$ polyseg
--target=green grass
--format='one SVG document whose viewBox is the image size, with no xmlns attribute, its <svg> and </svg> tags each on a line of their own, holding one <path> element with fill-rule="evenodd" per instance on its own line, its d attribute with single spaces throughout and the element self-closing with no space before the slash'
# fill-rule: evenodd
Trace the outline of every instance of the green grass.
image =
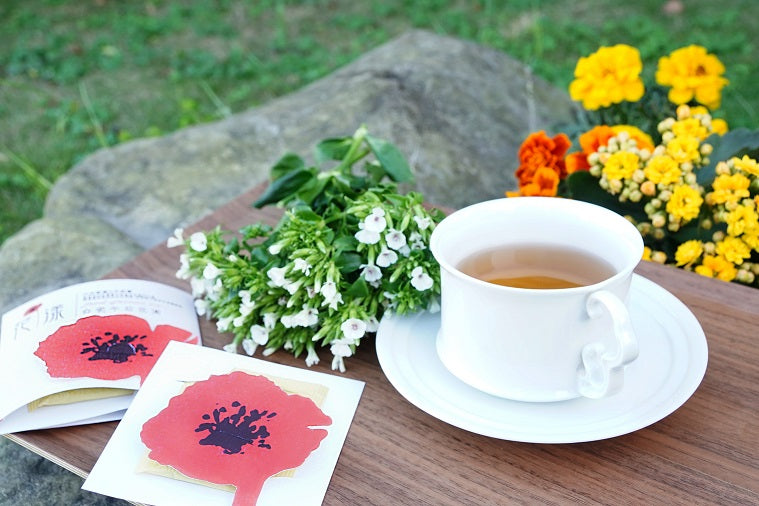
<svg viewBox="0 0 759 506">
<path fill-rule="evenodd" d="M 759 127 L 759 88 L 754 83 L 757 73 L 754 55 L 759 48 L 759 5 L 753 0 L 688 0 L 681 14 L 669 15 L 662 13 L 663 1 L 561 0 L 550 1 L 378 0 L 248 0 L 144 1 L 90 0 L 6 0 L 0 4 L 0 242 L 40 214 L 49 185 L 84 156 L 101 147 L 138 137 L 160 135 L 191 124 L 214 120 L 297 89 L 351 61 L 368 50 L 412 28 L 423 28 L 495 47 L 534 67 L 535 72 L 564 89 L 570 81 L 576 60 L 603 45 L 626 42 L 639 48 L 646 64 L 645 73 L 652 74 L 658 57 L 691 43 L 704 45 L 725 63 L 731 84 L 724 92 L 721 113 L 732 126 Z"/>
</svg>

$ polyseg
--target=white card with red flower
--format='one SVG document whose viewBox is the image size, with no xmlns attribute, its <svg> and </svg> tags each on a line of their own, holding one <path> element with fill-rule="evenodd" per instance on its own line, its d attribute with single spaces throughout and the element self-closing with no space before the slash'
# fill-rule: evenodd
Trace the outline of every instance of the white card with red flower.
<svg viewBox="0 0 759 506">
<path fill-rule="evenodd" d="M 177 288 L 151 281 L 124 279 L 94 281 L 70 286 L 37 297 L 5 313 L 0 329 L 0 434 L 120 419 L 147 375 L 168 343 L 174 340 L 201 345 L 200 329 L 191 294 Z"/>
<path fill-rule="evenodd" d="M 82 489 L 134 502 L 163 506 L 197 504 L 318 505 L 322 503 L 364 387 L 363 382 L 343 377 L 279 364 L 213 349 L 171 342 L 154 367 L 119 424 L 84 484 Z"/>
</svg>

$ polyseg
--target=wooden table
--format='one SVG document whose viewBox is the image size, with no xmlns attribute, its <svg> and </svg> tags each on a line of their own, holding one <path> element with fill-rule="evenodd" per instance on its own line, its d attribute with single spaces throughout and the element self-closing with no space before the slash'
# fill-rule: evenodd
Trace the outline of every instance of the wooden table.
<svg viewBox="0 0 759 506">
<path fill-rule="evenodd" d="M 367 383 L 325 498 L 324 504 L 429 504 L 433 505 L 539 503 L 671 504 L 759 504 L 759 290 L 705 278 L 670 267 L 642 263 L 637 271 L 673 293 L 693 311 L 704 329 L 709 347 L 709 363 L 703 382 L 693 396 L 677 411 L 655 424 L 634 433 L 602 441 L 572 444 L 530 444 L 500 440 L 477 435 L 441 422 L 407 402 L 389 383 L 379 366 L 371 339 L 363 342 L 356 356 L 349 358 L 347 376 Z M 83 477 L 89 473 L 117 423 L 111 423 L 11 434 L 9 438 Z M 186 282 L 175 279 L 180 248 L 171 250 L 159 245 L 108 275 L 155 280 L 188 289 Z M 230 231 L 257 220 L 275 222 L 281 214 L 277 209 L 253 210 L 249 205 L 260 191 L 260 187 L 236 199 L 186 231 L 207 230 L 219 224 Z M 227 336 L 219 335 L 213 322 L 201 321 L 204 344 L 218 349 L 229 341 Z M 304 362 L 280 351 L 268 360 L 304 368 Z M 330 373 L 330 360 L 325 359 L 312 369 Z"/>
</svg>

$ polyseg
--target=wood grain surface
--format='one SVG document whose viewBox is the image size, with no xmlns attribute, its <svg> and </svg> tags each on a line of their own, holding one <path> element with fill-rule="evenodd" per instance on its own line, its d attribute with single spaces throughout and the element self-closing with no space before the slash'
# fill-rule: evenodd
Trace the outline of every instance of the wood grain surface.
<svg viewBox="0 0 759 506">
<path fill-rule="evenodd" d="M 759 290 L 708 279 L 670 267 L 643 262 L 636 271 L 673 293 L 689 307 L 704 328 L 709 348 L 709 361 L 705 377 L 694 395 L 677 411 L 653 425 L 630 434 L 596 442 L 569 444 L 531 444 L 500 440 L 474 434 L 439 421 L 406 401 L 388 382 L 378 364 L 372 340 L 364 340 L 356 355 L 348 360 L 346 376 L 367 383 L 323 503 L 327 504 L 436 505 L 541 503 L 660 504 L 759 504 L 759 300 Z M 117 423 L 108 423 L 14 434 L 9 437 L 84 477 L 88 474 Z M 186 282 L 175 278 L 181 247 L 170 250 L 161 245 L 139 256 L 107 276 L 155 280 L 190 290 Z M 260 191 L 258 187 L 193 225 L 185 232 L 221 227 L 232 231 L 257 220 L 275 223 L 281 213 L 278 209 L 253 210 L 249 205 Z M 228 342 L 228 336 L 219 335 L 213 322 L 200 321 L 205 344 L 218 349 Z M 303 360 L 278 351 L 268 360 L 304 368 Z M 327 359 L 311 369 L 334 374 Z"/>
</svg>

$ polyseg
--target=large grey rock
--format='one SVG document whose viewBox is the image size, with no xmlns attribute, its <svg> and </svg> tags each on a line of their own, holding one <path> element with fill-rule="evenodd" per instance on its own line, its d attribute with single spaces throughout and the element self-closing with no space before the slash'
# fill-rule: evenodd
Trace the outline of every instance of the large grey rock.
<svg viewBox="0 0 759 506">
<path fill-rule="evenodd" d="M 535 78 L 526 67 L 500 52 L 472 44 L 415 30 L 365 55 L 357 61 L 295 93 L 219 122 L 190 128 L 162 138 L 137 141 L 97 152 L 61 178 L 48 197 L 46 215 L 79 214 L 99 217 L 147 249 L 160 242 L 179 224 L 190 223 L 266 178 L 271 164 L 288 150 L 306 155 L 324 137 L 350 134 L 362 123 L 376 136 L 392 140 L 411 161 L 417 176 L 417 187 L 431 201 L 455 207 L 503 195 L 503 191 L 514 187 L 513 171 L 518 147 L 528 132 L 568 118 L 573 107 L 566 94 Z"/>
<path fill-rule="evenodd" d="M 348 135 L 364 123 L 373 135 L 393 141 L 410 160 L 417 176 L 416 189 L 424 193 L 428 201 L 454 207 L 501 196 L 505 190 L 516 188 L 513 176 L 517 150 L 526 134 L 570 119 L 574 109 L 565 93 L 534 77 L 528 69 L 503 53 L 449 38 L 415 30 L 365 55 L 359 60 L 297 92 L 219 122 L 185 129 L 161 138 L 135 141 L 100 151 L 82 161 L 58 181 L 48 197 L 44 218 L 31 224 L 0 247 L 0 313 L 29 298 L 61 286 L 97 278 L 169 236 L 175 227 L 187 225 L 266 179 L 270 165 L 288 150 L 307 156 L 315 143 L 326 137 Z M 0 440 L 0 504 L 121 504 L 117 501 L 76 491 L 82 479 L 40 459 L 15 444 Z"/>
</svg>

